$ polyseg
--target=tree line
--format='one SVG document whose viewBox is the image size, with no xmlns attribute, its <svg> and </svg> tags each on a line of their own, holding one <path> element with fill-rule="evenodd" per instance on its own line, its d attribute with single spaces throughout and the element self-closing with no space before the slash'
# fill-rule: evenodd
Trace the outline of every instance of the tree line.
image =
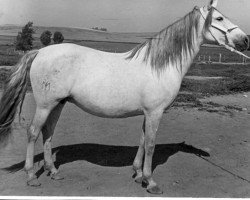
<svg viewBox="0 0 250 200">
<path fill-rule="evenodd" d="M 18 35 L 17 35 L 14 43 L 15 47 L 16 50 L 27 51 L 32 49 L 33 47 L 33 43 L 34 39 L 33 35 L 35 32 L 34 28 L 33 27 L 33 22 L 29 22 L 23 27 L 21 32 L 18 32 Z M 48 46 L 51 42 L 53 39 L 54 44 L 58 44 L 63 42 L 64 38 L 64 37 L 61 32 L 58 31 L 54 32 L 53 37 L 52 39 L 52 34 L 48 29 L 41 34 L 40 39 L 41 43 L 45 46 Z"/>
<path fill-rule="evenodd" d="M 92 27 L 93 30 L 105 31 L 106 33 L 107 29 L 108 28 L 104 28 L 102 27 L 103 28 L 96 27 Z"/>
</svg>

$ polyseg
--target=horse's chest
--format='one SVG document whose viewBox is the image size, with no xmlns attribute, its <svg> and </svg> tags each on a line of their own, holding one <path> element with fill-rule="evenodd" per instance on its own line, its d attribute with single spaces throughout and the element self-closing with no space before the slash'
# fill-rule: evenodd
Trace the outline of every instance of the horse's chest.
<svg viewBox="0 0 250 200">
<path fill-rule="evenodd" d="M 157 107 L 167 108 L 174 100 L 178 94 L 180 87 L 181 83 L 181 79 L 173 79 L 169 76 L 168 79 L 158 80 L 154 82 L 147 84 L 144 90 L 143 99 L 143 105 L 148 109 L 153 109 Z"/>
</svg>

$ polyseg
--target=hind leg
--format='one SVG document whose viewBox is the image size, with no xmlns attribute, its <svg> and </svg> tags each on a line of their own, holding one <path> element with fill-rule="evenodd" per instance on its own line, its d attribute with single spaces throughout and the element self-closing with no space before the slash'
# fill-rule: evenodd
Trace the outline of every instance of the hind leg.
<svg viewBox="0 0 250 200">
<path fill-rule="evenodd" d="M 140 139 L 140 143 L 138 148 L 136 156 L 133 163 L 133 169 L 135 172 L 134 176 L 135 182 L 140 183 L 142 183 L 142 179 L 143 175 L 142 170 L 143 161 L 145 150 L 144 151 L 145 134 L 145 117 L 143 122 L 142 129 L 142 134 Z"/>
<path fill-rule="evenodd" d="M 37 107 L 36 110 L 33 120 L 27 132 L 28 138 L 27 152 L 26 156 L 25 167 L 24 167 L 26 172 L 27 172 L 28 177 L 27 184 L 31 186 L 39 186 L 40 184 L 37 179 L 34 172 L 34 153 L 35 143 L 37 140 L 40 132 L 48 117 L 50 113 L 51 109 L 46 108 L 42 107 Z"/>
<path fill-rule="evenodd" d="M 65 101 L 61 102 L 51 111 L 51 112 L 45 124 L 42 129 L 43 140 L 44 150 L 44 169 L 49 171 L 51 174 L 51 178 L 55 180 L 60 180 L 64 178 L 62 177 L 60 177 L 58 173 L 58 170 L 54 165 L 52 157 L 52 149 L 51 144 L 53 133 L 59 118 L 62 110 L 65 104 Z"/>
</svg>

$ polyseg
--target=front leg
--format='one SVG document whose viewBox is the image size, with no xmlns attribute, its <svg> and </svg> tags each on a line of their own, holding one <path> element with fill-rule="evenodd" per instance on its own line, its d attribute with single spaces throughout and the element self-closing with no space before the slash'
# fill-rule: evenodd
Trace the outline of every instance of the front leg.
<svg viewBox="0 0 250 200">
<path fill-rule="evenodd" d="M 153 180 L 152 175 L 152 159 L 155 147 L 155 145 L 156 133 L 164 110 L 163 109 L 159 109 L 145 114 L 146 119 L 145 124 L 145 156 L 143 170 L 143 180 L 147 185 L 147 191 L 150 193 L 157 194 L 161 194 L 163 193 L 161 189 L 157 186 L 156 182 Z"/>
</svg>

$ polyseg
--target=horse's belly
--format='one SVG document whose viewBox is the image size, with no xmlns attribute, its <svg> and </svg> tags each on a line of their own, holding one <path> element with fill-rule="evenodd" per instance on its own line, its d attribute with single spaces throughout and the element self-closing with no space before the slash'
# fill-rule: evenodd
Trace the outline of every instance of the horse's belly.
<svg viewBox="0 0 250 200">
<path fill-rule="evenodd" d="M 71 97 L 73 98 L 70 100 L 85 111 L 92 114 L 103 117 L 114 118 L 120 118 L 134 116 L 142 114 L 142 107 L 140 103 L 140 98 L 139 93 L 135 91 L 135 88 L 128 90 L 127 88 L 121 87 L 118 85 L 109 86 L 111 85 L 105 85 L 105 83 L 99 84 L 97 82 L 89 85 L 85 85 L 81 87 L 75 88 L 72 91 Z"/>
<path fill-rule="evenodd" d="M 97 98 L 93 99 L 88 97 L 84 97 L 74 96 L 73 98 L 69 99 L 69 102 L 71 102 L 75 104 L 83 110 L 89 113 L 100 117 L 111 118 L 123 118 L 140 115 L 144 113 L 143 112 L 142 109 L 138 106 L 126 103 L 119 102 L 109 101 L 111 102 L 103 101 L 102 101 Z"/>
</svg>

